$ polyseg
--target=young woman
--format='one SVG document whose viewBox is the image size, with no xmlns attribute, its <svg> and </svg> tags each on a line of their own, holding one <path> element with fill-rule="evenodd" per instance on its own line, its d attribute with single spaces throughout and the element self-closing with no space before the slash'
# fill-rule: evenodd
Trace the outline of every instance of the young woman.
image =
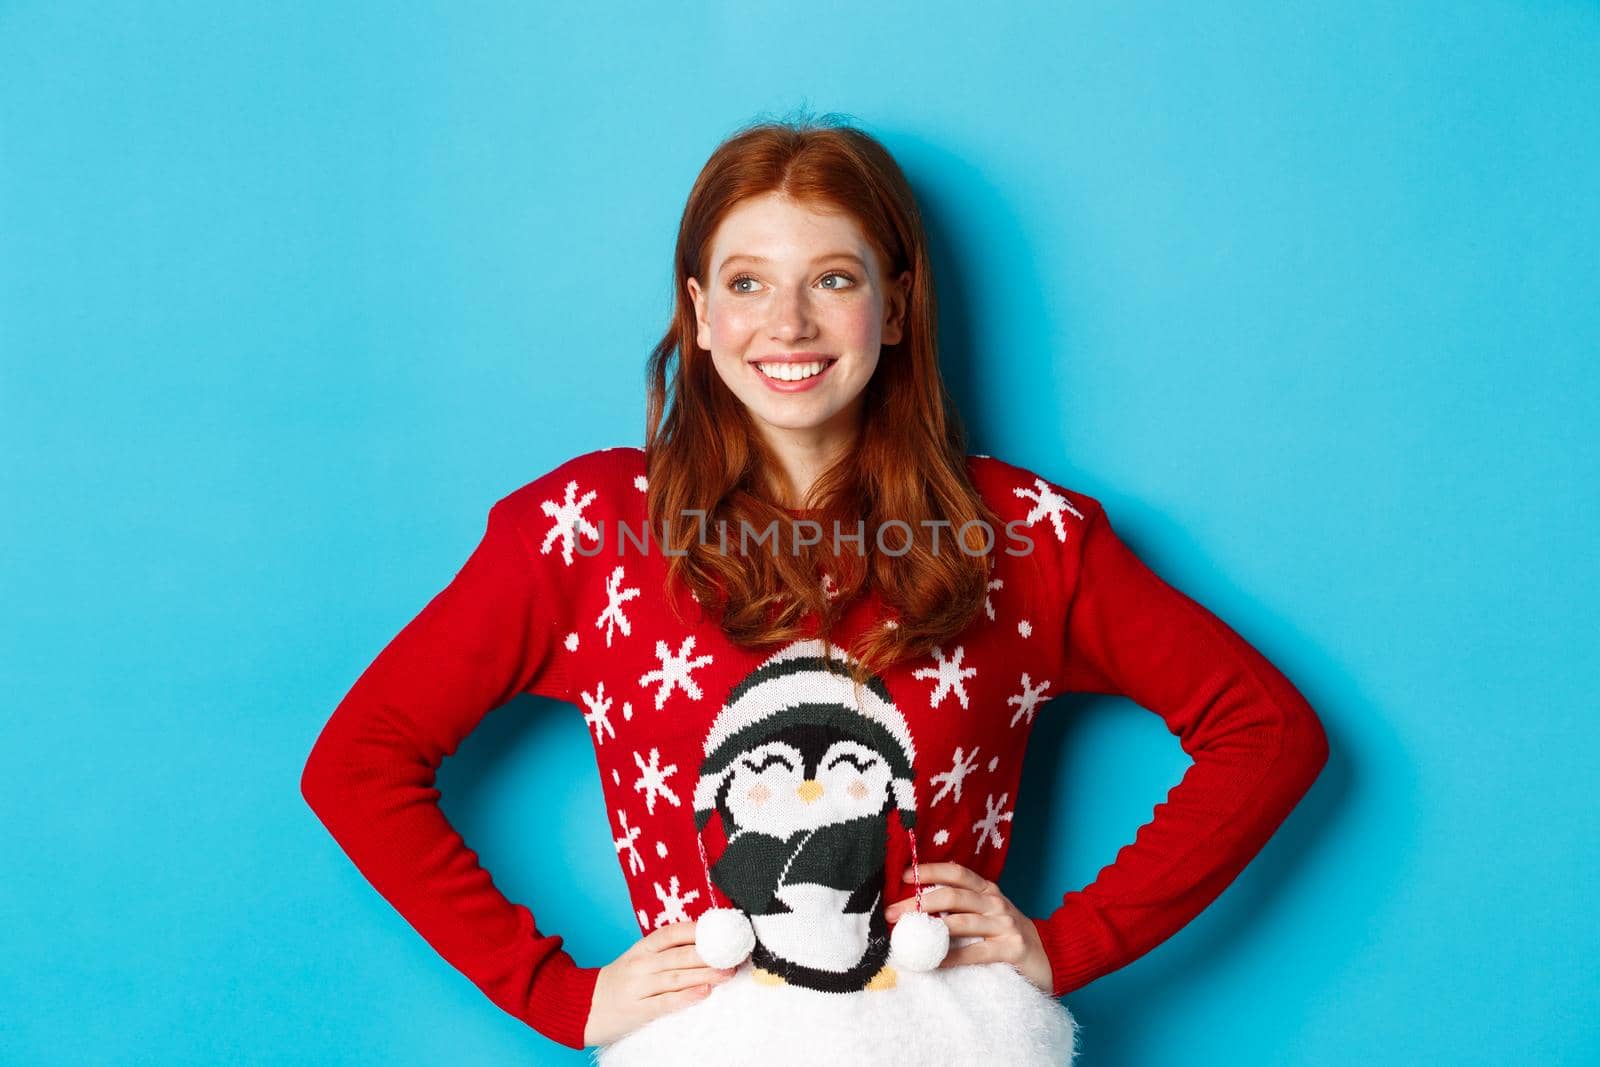
<svg viewBox="0 0 1600 1067">
<path fill-rule="evenodd" d="M 1098 500 L 991 456 L 970 453 L 938 372 L 934 287 L 918 205 L 889 152 L 861 130 L 826 122 L 752 125 L 719 145 L 691 190 L 678 235 L 674 321 L 651 357 L 645 444 L 579 454 L 493 504 L 482 540 L 453 580 L 385 647 L 333 713 L 305 764 L 302 793 L 357 866 L 434 948 L 505 1010 L 568 1047 L 596 1046 L 603 1064 L 984 1062 L 1053 1065 L 1072 1061 L 1077 1025 L 1058 998 L 1144 954 L 1186 924 L 1233 880 L 1312 784 L 1328 756 L 1320 720 L 1288 679 L 1224 622 L 1149 570 L 1118 537 Z M 606 966 L 582 966 L 499 889 L 439 811 L 433 773 L 486 713 L 525 692 L 578 706 L 592 734 L 610 825 L 642 938 Z M 1195 762 L 1110 866 L 1045 917 L 1028 917 L 999 890 L 1027 738 L 1050 699 L 1069 690 L 1123 695 L 1161 716 Z"/>
</svg>

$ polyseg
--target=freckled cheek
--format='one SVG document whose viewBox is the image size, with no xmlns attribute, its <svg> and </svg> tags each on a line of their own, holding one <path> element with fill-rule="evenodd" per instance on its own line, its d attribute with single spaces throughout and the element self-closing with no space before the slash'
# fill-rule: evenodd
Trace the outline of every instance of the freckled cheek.
<svg viewBox="0 0 1600 1067">
<path fill-rule="evenodd" d="M 752 312 L 736 307 L 730 309 L 726 308 L 715 310 L 708 316 L 708 322 L 714 337 L 719 345 L 727 346 L 739 344 L 759 326 L 759 320 Z"/>
<path fill-rule="evenodd" d="M 771 791 L 763 784 L 759 783 L 750 788 L 747 795 L 749 800 L 754 804 L 760 805 L 771 798 Z"/>
<path fill-rule="evenodd" d="M 872 306 L 864 303 L 841 310 L 827 321 L 829 332 L 846 346 L 859 350 L 864 350 L 882 341 L 878 310 Z"/>
</svg>

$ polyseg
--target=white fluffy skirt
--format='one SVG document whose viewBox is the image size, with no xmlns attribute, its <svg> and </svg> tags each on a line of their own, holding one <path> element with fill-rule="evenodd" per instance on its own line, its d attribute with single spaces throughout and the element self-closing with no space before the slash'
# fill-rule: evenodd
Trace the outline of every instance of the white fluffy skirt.
<svg viewBox="0 0 1600 1067">
<path fill-rule="evenodd" d="M 592 1053 L 599 1067 L 811 1067 L 860 1067 L 912 1063 L 927 1067 L 979 1065 L 1002 1067 L 1067 1067 L 1076 1055 L 1078 1023 L 1060 1001 L 1037 989 L 1009 963 L 964 964 L 925 972 L 898 970 L 896 987 L 842 995 L 794 986 L 757 984 L 748 959 L 734 976 L 715 986 L 704 999 L 654 1020 Z"/>
</svg>

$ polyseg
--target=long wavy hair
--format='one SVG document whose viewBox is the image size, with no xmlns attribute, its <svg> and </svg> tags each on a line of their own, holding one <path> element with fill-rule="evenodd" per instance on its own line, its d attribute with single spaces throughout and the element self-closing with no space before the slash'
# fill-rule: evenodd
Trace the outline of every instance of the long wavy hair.
<svg viewBox="0 0 1600 1067">
<path fill-rule="evenodd" d="M 867 627 L 849 649 L 857 682 L 906 656 L 920 655 L 968 627 L 982 609 L 992 565 L 984 532 L 967 525 L 979 520 L 997 532 L 1001 525 L 967 476 L 965 431 L 939 371 L 935 291 L 923 223 L 911 187 L 890 153 L 870 135 L 830 114 L 819 119 L 756 122 L 737 131 L 717 146 L 692 186 L 676 238 L 673 321 L 649 358 L 645 446 L 650 531 L 668 531 L 667 602 L 678 612 L 672 584 L 681 581 L 736 645 L 764 648 L 815 635 L 831 648 L 833 625 L 859 595 L 875 590 L 887 610 L 886 623 Z M 770 193 L 855 217 L 889 278 L 912 272 L 902 340 L 884 347 L 866 390 L 862 422 L 853 446 L 820 475 L 801 505 L 824 532 L 818 543 L 794 550 L 796 517 L 775 503 L 778 465 L 742 402 L 726 387 L 697 338 L 695 311 L 686 286 L 688 277 L 707 279 L 712 238 L 725 215 L 742 200 Z M 741 522 L 757 533 L 776 523 L 780 549 L 739 550 Z M 845 540 L 834 554 L 834 521 L 846 534 L 865 529 L 862 547 Z M 727 552 L 716 533 L 723 521 L 730 533 Z"/>
</svg>

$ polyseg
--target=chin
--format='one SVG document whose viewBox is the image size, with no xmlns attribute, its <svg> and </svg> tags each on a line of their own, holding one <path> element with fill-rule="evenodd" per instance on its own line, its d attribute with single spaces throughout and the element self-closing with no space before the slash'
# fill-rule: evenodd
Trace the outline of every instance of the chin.
<svg viewBox="0 0 1600 1067">
<path fill-rule="evenodd" d="M 837 416 L 837 411 L 829 411 L 807 416 L 798 416 L 793 413 L 764 413 L 757 409 L 753 409 L 758 419 L 769 427 L 787 431 L 806 431 L 820 429 L 830 424 Z"/>
</svg>

